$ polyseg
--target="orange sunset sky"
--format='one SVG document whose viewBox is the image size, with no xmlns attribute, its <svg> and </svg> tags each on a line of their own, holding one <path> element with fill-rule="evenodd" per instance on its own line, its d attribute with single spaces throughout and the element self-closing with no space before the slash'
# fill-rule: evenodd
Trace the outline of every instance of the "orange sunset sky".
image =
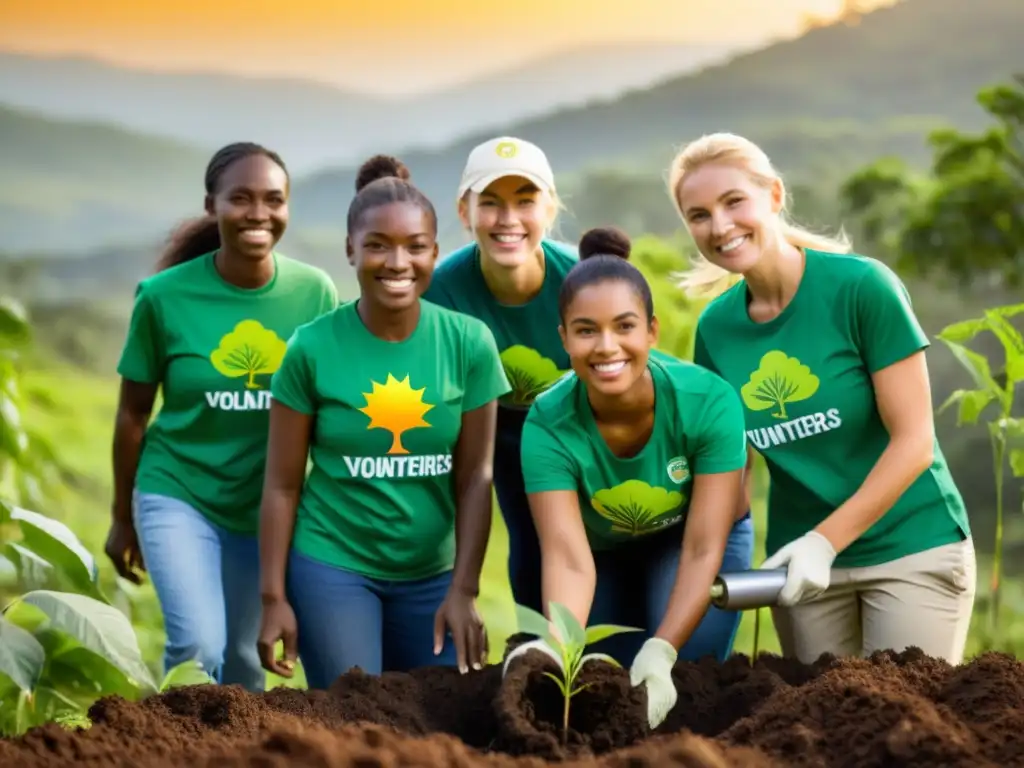
<svg viewBox="0 0 1024 768">
<path fill-rule="evenodd" d="M 842 0 L 517 0 L 511 3 L 490 3 L 477 0 L 286 0 L 0 0 L 0 50 L 93 55 L 122 64 L 163 69 L 219 70 L 245 74 L 298 76 L 379 93 L 400 93 L 445 86 L 512 65 L 534 56 L 588 43 L 656 41 L 749 43 L 795 34 L 805 13 L 832 15 L 842 6 Z M 894 0 L 868 0 L 872 5 L 889 5 Z"/>
</svg>

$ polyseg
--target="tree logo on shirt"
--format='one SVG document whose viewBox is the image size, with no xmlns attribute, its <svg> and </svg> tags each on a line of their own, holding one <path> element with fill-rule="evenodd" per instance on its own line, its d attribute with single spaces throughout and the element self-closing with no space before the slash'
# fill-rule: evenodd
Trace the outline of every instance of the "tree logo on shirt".
<svg viewBox="0 0 1024 768">
<path fill-rule="evenodd" d="M 561 378 L 566 372 L 558 369 L 557 365 L 549 359 L 542 356 L 535 350 L 522 345 L 514 345 L 504 350 L 499 356 L 512 389 L 507 398 L 515 405 L 524 406 L 530 405 L 534 399 Z"/>
<path fill-rule="evenodd" d="M 281 364 L 288 345 L 272 331 L 263 327 L 258 321 L 249 319 L 239 322 L 234 329 L 220 339 L 219 345 L 210 355 L 210 362 L 219 373 L 230 378 L 247 377 L 245 384 L 246 389 L 262 389 L 261 385 L 255 382 L 256 375 L 270 375 L 277 371 Z"/>
<path fill-rule="evenodd" d="M 498 156 L 507 159 L 514 158 L 518 151 L 518 147 L 514 142 L 508 141 L 504 141 L 497 144 L 495 148 L 495 151 Z"/>
<path fill-rule="evenodd" d="M 685 457 L 681 456 L 677 456 L 669 461 L 667 467 L 667 473 L 672 481 L 680 484 L 684 482 L 690 475 L 688 463 Z"/>
<path fill-rule="evenodd" d="M 591 505 L 597 513 L 612 523 L 611 532 L 634 536 L 650 533 L 680 520 L 682 515 L 677 512 L 685 499 L 683 493 L 652 486 L 642 481 L 633 479 L 610 488 L 597 491 L 591 500 Z"/>
<path fill-rule="evenodd" d="M 753 411 L 760 411 L 772 408 L 771 416 L 780 419 L 787 419 L 786 404 L 806 400 L 816 393 L 820 382 L 807 365 L 802 365 L 797 358 L 788 356 L 780 350 L 773 350 L 768 352 L 761 358 L 758 369 L 752 373 L 750 380 L 741 388 L 740 393 L 747 408 Z"/>
<path fill-rule="evenodd" d="M 385 385 L 372 381 L 372 393 L 362 393 L 366 401 L 366 406 L 358 410 L 370 418 L 367 429 L 381 428 L 392 433 L 393 441 L 387 454 L 410 454 L 401 442 L 401 436 L 410 429 L 432 426 L 422 417 L 435 406 L 423 402 L 423 394 L 426 388 L 412 389 L 409 374 L 401 382 L 389 373 Z"/>
</svg>

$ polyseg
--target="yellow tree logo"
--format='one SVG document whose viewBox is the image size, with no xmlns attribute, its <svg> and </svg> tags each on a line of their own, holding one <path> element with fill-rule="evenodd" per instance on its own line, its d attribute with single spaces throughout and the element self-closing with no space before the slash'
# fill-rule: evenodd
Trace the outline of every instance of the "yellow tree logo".
<svg viewBox="0 0 1024 768">
<path fill-rule="evenodd" d="M 779 409 L 771 414 L 774 418 L 787 419 L 786 404 L 806 400 L 816 393 L 819 387 L 819 379 L 811 371 L 809 366 L 801 364 L 797 358 L 788 356 L 780 350 L 771 350 L 762 357 L 757 370 L 753 372 L 750 379 L 741 389 L 740 394 L 747 408 L 753 411 L 758 411 L 774 408 Z"/>
<path fill-rule="evenodd" d="M 272 331 L 265 328 L 256 320 L 243 320 L 237 324 L 233 330 L 221 338 L 218 348 L 211 353 L 210 360 L 214 368 L 221 374 L 230 378 L 247 376 L 246 389 L 261 389 L 254 379 L 255 375 L 269 375 L 277 371 L 281 364 L 287 347 L 286 342 L 281 339 Z"/>
<path fill-rule="evenodd" d="M 371 393 L 363 393 L 367 405 L 359 410 L 371 419 L 366 429 L 381 428 L 393 433 L 393 442 L 387 454 L 409 454 L 401 442 L 401 436 L 407 431 L 414 428 L 432 426 L 422 418 L 434 406 L 423 402 L 425 387 L 415 390 L 411 388 L 409 375 L 399 382 L 390 372 L 384 386 L 373 380 Z"/>
</svg>

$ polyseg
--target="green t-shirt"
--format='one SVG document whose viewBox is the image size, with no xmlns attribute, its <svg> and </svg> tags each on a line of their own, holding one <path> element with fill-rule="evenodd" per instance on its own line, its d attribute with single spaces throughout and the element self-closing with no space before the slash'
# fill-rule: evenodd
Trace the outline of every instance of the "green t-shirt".
<svg viewBox="0 0 1024 768">
<path fill-rule="evenodd" d="M 423 298 L 439 305 L 482 320 L 492 331 L 501 354 L 501 360 L 512 389 L 500 402 L 503 407 L 516 410 L 527 410 L 538 394 L 544 391 L 569 370 L 569 361 L 559 335 L 558 295 L 565 276 L 579 260 L 574 247 L 556 241 L 544 240 L 542 246 L 545 257 L 545 277 L 541 290 L 529 302 L 519 305 L 507 305 L 499 303 L 486 285 L 481 269 L 479 248 L 474 242 L 452 253 L 439 262 L 434 272 L 430 286 Z"/>
<path fill-rule="evenodd" d="M 655 390 L 655 413 L 652 434 L 645 446 L 633 457 L 619 458 L 612 453 L 598 430 L 584 387 L 572 372 L 536 400 L 526 419 L 522 441 L 522 462 L 526 493 L 569 490 L 577 491 L 581 511 L 592 549 L 603 550 L 683 523 L 689 506 L 694 475 L 722 473 L 742 469 L 747 461 L 742 408 L 736 395 L 724 380 L 705 369 L 660 353 L 650 357 L 648 364 Z M 722 509 L 722 515 L 734 515 L 735 509 Z"/>
<path fill-rule="evenodd" d="M 431 577 L 454 567 L 456 499 L 453 474 L 453 456 L 462 426 L 462 415 L 496 399 L 509 390 L 492 334 L 482 322 L 423 301 L 416 330 L 403 342 L 387 342 L 370 333 L 357 314 L 357 301 L 352 301 L 298 330 L 290 341 L 283 362 L 272 381 L 273 398 L 289 408 L 316 417 L 310 448 L 312 467 L 301 494 L 293 540 L 294 549 L 310 558 L 375 579 L 408 580 Z"/>
<path fill-rule="evenodd" d="M 275 275 L 268 284 L 256 289 L 244 289 L 226 282 L 215 268 L 213 252 L 141 280 L 117 372 L 127 380 L 161 385 L 162 406 L 146 433 L 135 480 L 138 491 L 170 496 L 190 504 L 216 524 L 237 532 L 254 533 L 258 528 L 270 403 L 269 379 L 282 360 L 288 340 L 295 328 L 336 307 L 338 298 L 334 283 L 324 271 L 275 252 Z"/>
<path fill-rule="evenodd" d="M 887 266 L 869 257 L 806 250 L 806 269 L 794 298 L 778 317 L 759 325 L 748 317 L 746 283 L 740 282 L 708 304 L 698 321 L 694 361 L 722 375 L 739 393 L 745 409 L 748 440 L 764 458 L 770 473 L 767 544 L 768 555 L 815 527 L 858 490 L 890 440 L 877 408 L 870 375 L 930 345 L 914 314 L 904 285 Z M 969 525 L 963 501 L 936 440 L 933 463 L 878 522 L 837 557 L 835 567 L 860 567 L 878 564 L 969 537 Z"/>
</svg>

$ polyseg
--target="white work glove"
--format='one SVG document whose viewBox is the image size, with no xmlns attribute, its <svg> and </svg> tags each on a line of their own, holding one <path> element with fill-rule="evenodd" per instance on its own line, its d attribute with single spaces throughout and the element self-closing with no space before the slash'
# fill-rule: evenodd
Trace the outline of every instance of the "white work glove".
<svg viewBox="0 0 1024 768">
<path fill-rule="evenodd" d="M 649 725 L 652 730 L 658 727 L 665 719 L 676 703 L 678 695 L 672 677 L 672 670 L 678 655 L 676 649 L 668 642 L 659 638 L 650 638 L 644 644 L 636 656 L 630 669 L 630 679 L 632 686 L 636 687 L 642 683 L 647 683 L 647 712 Z"/>
<path fill-rule="evenodd" d="M 564 671 L 561 659 L 558 653 L 543 639 L 537 639 L 520 645 L 507 655 L 503 665 L 502 678 L 506 675 L 509 666 L 512 660 L 517 657 L 524 656 L 529 650 L 536 650 L 546 654 L 555 661 L 560 670 Z"/>
<path fill-rule="evenodd" d="M 763 563 L 761 569 L 766 570 L 779 568 L 788 563 L 787 579 L 778 599 L 779 605 L 787 607 L 818 596 L 829 587 L 832 566 L 837 554 L 828 539 L 813 530 L 801 537 L 785 545 Z"/>
</svg>

